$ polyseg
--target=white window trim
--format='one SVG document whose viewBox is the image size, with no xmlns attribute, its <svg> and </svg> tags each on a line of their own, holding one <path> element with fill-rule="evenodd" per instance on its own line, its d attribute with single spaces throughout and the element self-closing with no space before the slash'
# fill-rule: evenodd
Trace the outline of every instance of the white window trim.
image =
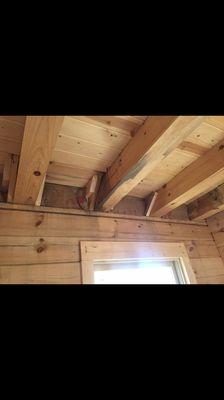
<svg viewBox="0 0 224 400">
<path fill-rule="evenodd" d="M 83 284 L 94 284 L 94 263 L 98 261 L 116 261 L 126 259 L 137 259 L 142 260 L 146 259 L 167 260 L 177 260 L 180 262 L 185 274 L 186 282 L 189 284 L 196 284 L 197 281 L 189 259 L 187 251 L 184 243 L 150 242 L 128 242 L 80 241 L 81 255 L 82 279 Z"/>
</svg>

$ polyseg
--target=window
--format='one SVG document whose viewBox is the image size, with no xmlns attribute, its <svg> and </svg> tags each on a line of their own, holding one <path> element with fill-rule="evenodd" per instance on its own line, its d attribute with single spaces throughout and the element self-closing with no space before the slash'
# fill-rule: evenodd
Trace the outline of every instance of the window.
<svg viewBox="0 0 224 400">
<path fill-rule="evenodd" d="M 80 242 L 81 249 L 82 283 L 97 284 L 182 284 L 197 283 L 195 276 L 190 263 L 185 245 L 181 243 L 136 242 L 95 242 L 88 241 L 84 242 Z"/>
<path fill-rule="evenodd" d="M 94 283 L 97 284 L 183 284 L 187 283 L 180 263 L 176 261 L 167 261 L 147 260 L 143 261 L 133 260 L 123 262 L 119 261 L 112 264 L 103 262 L 94 263 Z"/>
</svg>

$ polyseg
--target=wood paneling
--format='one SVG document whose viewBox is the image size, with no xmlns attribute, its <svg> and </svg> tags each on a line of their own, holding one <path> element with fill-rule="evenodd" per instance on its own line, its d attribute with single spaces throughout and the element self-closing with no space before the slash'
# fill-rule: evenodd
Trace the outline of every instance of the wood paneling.
<svg viewBox="0 0 224 400">
<path fill-rule="evenodd" d="M 111 216 L 99 213 L 70 210 L 63 213 L 58 210 L 47 212 L 48 208 L 26 206 L 28 211 L 22 211 L 25 206 L 4 204 L 5 209 L 0 209 L 0 283 L 81 283 L 80 264 L 80 251 L 79 244 L 81 240 L 120 241 L 131 241 L 184 242 L 198 280 L 203 283 L 219 283 L 223 278 L 222 270 L 223 265 L 209 229 L 206 225 L 186 223 L 172 223 L 168 221 L 160 222 L 148 219 L 144 217 Z"/>
<path fill-rule="evenodd" d="M 208 225 L 209 228 L 212 233 L 212 235 L 216 244 L 217 248 L 222 260 L 224 261 L 224 212 L 221 212 L 207 219 Z M 215 281 L 217 281 L 217 283 L 224 283 L 224 273 L 220 273 L 220 271 L 219 270 L 217 274 L 216 272 L 217 278 L 216 276 Z M 201 283 L 207 283 L 208 277 L 208 276 L 206 276 Z"/>
<path fill-rule="evenodd" d="M 81 284 L 80 273 L 80 262 L 76 263 L 70 263 L 48 264 L 26 265 L 28 264 L 17 266 L 0 266 L 0 283 L 13 284 Z"/>
</svg>

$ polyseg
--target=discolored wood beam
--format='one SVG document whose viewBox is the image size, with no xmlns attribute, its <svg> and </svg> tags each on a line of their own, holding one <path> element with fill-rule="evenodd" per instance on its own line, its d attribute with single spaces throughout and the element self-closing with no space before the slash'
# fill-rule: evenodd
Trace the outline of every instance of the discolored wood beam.
<svg viewBox="0 0 224 400">
<path fill-rule="evenodd" d="M 193 131 L 202 123 L 204 117 L 196 116 L 189 116 L 185 117 L 181 116 L 149 116 L 121 153 L 108 170 L 104 176 L 98 194 L 96 203 L 97 209 L 109 211 L 143 179 L 166 157 Z"/>
</svg>

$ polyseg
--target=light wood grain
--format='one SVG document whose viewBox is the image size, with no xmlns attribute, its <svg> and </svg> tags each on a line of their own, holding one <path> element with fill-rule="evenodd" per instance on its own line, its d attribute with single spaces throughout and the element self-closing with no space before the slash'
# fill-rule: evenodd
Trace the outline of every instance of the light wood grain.
<svg viewBox="0 0 224 400">
<path fill-rule="evenodd" d="M 80 256 L 79 245 L 80 241 L 105 241 L 121 243 L 121 249 L 123 242 L 148 242 L 185 243 L 187 254 L 195 266 L 199 265 L 198 272 L 196 267 L 197 280 L 202 278 L 211 284 L 218 280 L 217 276 L 221 267 L 219 254 L 208 227 L 197 223 L 163 221 L 144 217 L 118 215 L 109 215 L 101 213 L 76 210 L 53 209 L 48 207 L 40 207 L 11 204 L 0 204 L 0 283 L 81 283 L 80 270 Z M 74 273 L 74 266 L 78 267 Z M 205 260 L 199 264 L 200 259 Z M 206 262 L 209 258 L 211 263 Z"/>
<path fill-rule="evenodd" d="M 37 199 L 35 203 L 36 206 L 40 206 L 41 204 L 43 193 L 45 185 L 46 177 L 46 175 L 45 175 L 40 188 Z"/>
<path fill-rule="evenodd" d="M 145 211 L 145 215 L 148 217 L 150 216 L 152 208 L 153 208 L 155 202 L 158 195 L 158 192 L 152 192 L 148 198 L 146 199 L 146 203 L 147 203 Z"/>
<path fill-rule="evenodd" d="M 209 150 L 202 156 L 187 167 L 163 187 L 159 190 L 157 200 L 152 211 L 152 216 L 162 216 L 181 205 L 194 199 L 208 192 L 223 182 L 224 178 L 224 141 L 222 141 Z"/>
<path fill-rule="evenodd" d="M 152 116 L 148 118 L 118 157 L 111 166 L 102 181 L 97 202 L 99 209 L 108 210 L 112 208 L 126 195 L 143 179 L 167 156 L 203 121 L 203 117 L 175 117 L 171 116 L 157 117 Z"/>
<path fill-rule="evenodd" d="M 171 219 L 167 218 L 163 219 L 156 217 L 149 217 L 141 216 L 133 214 L 124 213 L 119 210 L 115 213 L 107 213 L 95 211 L 90 211 L 75 209 L 61 208 L 57 207 L 53 208 L 52 207 L 42 206 L 38 207 L 29 205 L 9 204 L 8 203 L 0 202 L 0 209 L 5 210 L 30 211 L 39 213 L 43 213 L 69 215 L 79 215 L 97 217 L 116 218 L 132 220 L 147 221 L 160 222 L 171 223 L 188 225 L 201 226 L 207 226 L 207 222 L 203 220 L 197 221 L 189 221 L 178 219 Z"/>
<path fill-rule="evenodd" d="M 14 196 L 15 187 L 16 183 L 17 174 L 19 159 L 20 158 L 16 155 L 12 155 L 11 164 L 10 175 L 8 189 L 7 198 L 7 202 L 13 202 Z"/>
<path fill-rule="evenodd" d="M 3 192 L 7 192 L 9 184 L 10 179 L 10 175 L 12 162 L 12 156 L 10 155 L 5 161 L 4 165 L 3 174 L 2 180 L 1 189 Z"/>
<path fill-rule="evenodd" d="M 6 266 L 0 266 L 0 280 L 1 284 L 81 284 L 80 271 L 80 263 L 61 263 L 59 264 L 40 264 L 34 265 Z"/>
<path fill-rule="evenodd" d="M 52 117 L 27 117 L 25 127 L 20 158 L 19 166 L 16 185 L 14 199 L 15 202 L 21 204 L 35 204 L 45 175 L 49 164 L 56 141 L 58 133 L 61 127 L 64 117 Z"/>
<path fill-rule="evenodd" d="M 188 211 L 190 219 L 194 220 L 207 218 L 219 212 L 224 210 L 224 184 L 219 186 L 210 192 L 192 202 L 188 205 Z"/>
</svg>

